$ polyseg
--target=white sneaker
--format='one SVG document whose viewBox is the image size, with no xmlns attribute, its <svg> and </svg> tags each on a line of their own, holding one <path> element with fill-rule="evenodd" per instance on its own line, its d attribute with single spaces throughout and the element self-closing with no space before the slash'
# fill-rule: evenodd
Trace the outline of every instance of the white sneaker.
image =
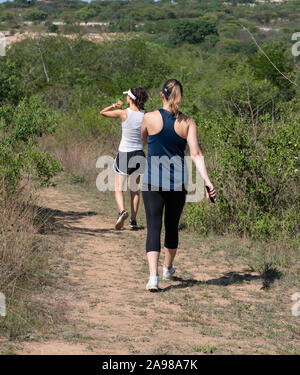
<svg viewBox="0 0 300 375">
<path fill-rule="evenodd" d="M 150 291 L 151 292 L 158 291 L 159 277 L 160 276 L 151 276 L 150 275 L 149 280 L 146 286 L 146 289 Z"/>
<path fill-rule="evenodd" d="M 169 280 L 172 279 L 173 275 L 175 272 L 175 267 L 173 263 L 170 269 L 168 269 L 164 264 L 163 267 L 163 279 Z"/>
<path fill-rule="evenodd" d="M 128 212 L 125 210 L 124 210 L 120 212 L 118 216 L 117 221 L 115 225 L 115 229 L 118 230 L 122 229 L 124 225 L 124 221 L 128 218 Z"/>
</svg>

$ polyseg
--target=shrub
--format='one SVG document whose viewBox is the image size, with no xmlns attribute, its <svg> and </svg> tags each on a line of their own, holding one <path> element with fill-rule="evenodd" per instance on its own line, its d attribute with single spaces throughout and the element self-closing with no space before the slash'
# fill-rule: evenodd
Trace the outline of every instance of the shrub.
<svg viewBox="0 0 300 375">
<path fill-rule="evenodd" d="M 24 19 L 28 21 L 41 21 L 46 19 L 48 15 L 47 13 L 41 10 L 37 9 L 30 9 L 26 11 L 24 15 Z"/>
<path fill-rule="evenodd" d="M 15 104 L 23 97 L 24 91 L 21 87 L 21 81 L 15 64 L 10 60 L 6 60 L 0 59 L 0 105 L 2 104 L 11 102 Z"/>
<path fill-rule="evenodd" d="M 287 76 L 293 81 L 295 74 L 293 73 L 294 67 L 294 61 L 290 53 L 286 51 L 286 42 L 274 42 L 263 45 L 264 50 L 274 65 L 270 64 L 265 55 L 260 51 L 252 55 L 248 59 L 248 63 L 253 70 L 256 77 L 261 80 L 266 79 L 280 90 L 281 99 L 286 101 L 290 100 L 296 95 L 296 91 L 292 84 L 281 74 L 282 73 Z M 277 69 L 279 69 L 280 73 Z"/>
<path fill-rule="evenodd" d="M 200 20 L 195 22 L 187 21 L 180 21 L 174 25 L 173 31 L 170 37 L 170 43 L 173 45 L 179 45 L 185 42 L 187 43 L 196 44 L 200 43 L 204 41 L 206 36 L 213 34 L 218 35 L 216 27 L 213 23 L 204 20 Z"/>
<path fill-rule="evenodd" d="M 299 233 L 299 217 L 298 213 L 300 209 L 299 178 L 299 144 L 300 132 L 298 124 L 300 119 L 288 115 L 272 124 L 270 116 L 264 115 L 256 125 L 247 119 L 229 118 L 220 118 L 216 121 L 206 122 L 205 138 L 210 139 L 214 152 L 214 160 L 210 160 L 211 178 L 218 192 L 218 201 L 214 207 L 208 206 L 206 202 L 201 202 L 196 205 L 189 205 L 187 211 L 187 223 L 196 229 L 206 234 L 209 229 L 221 234 L 231 232 L 258 239 L 294 237 Z"/>
<path fill-rule="evenodd" d="M 85 40 L 80 35 L 72 40 L 62 37 L 43 37 L 37 46 L 36 40 L 25 40 L 13 46 L 9 53 L 15 63 L 27 92 L 34 93 L 41 91 L 49 102 L 60 102 L 68 107 L 63 109 L 77 108 L 84 103 L 79 100 L 84 100 L 88 103 L 93 102 L 100 96 L 114 96 L 133 86 L 143 86 L 147 89 L 161 85 L 162 81 L 167 78 L 171 71 L 168 53 L 158 46 L 146 41 L 138 39 L 108 41 L 98 44 Z M 41 55 L 49 78 L 49 83 L 45 78 L 44 66 L 41 62 Z"/>
<path fill-rule="evenodd" d="M 0 188 L 8 193 L 13 194 L 16 190 L 21 180 L 23 173 L 33 173 L 38 179 L 41 184 L 49 184 L 50 180 L 59 170 L 59 165 L 48 153 L 42 154 L 36 148 L 36 140 L 44 134 L 53 133 L 55 129 L 57 120 L 56 115 L 52 110 L 45 108 L 45 104 L 38 96 L 34 96 L 29 99 L 25 98 L 16 106 L 8 105 L 0 107 L 0 128 L 2 132 L 0 139 L 0 180 L 2 184 Z"/>
<path fill-rule="evenodd" d="M 47 27 L 49 32 L 54 33 L 58 31 L 58 26 L 54 24 L 50 23 Z"/>
<path fill-rule="evenodd" d="M 92 18 L 96 16 L 97 14 L 97 13 L 96 9 L 92 8 L 87 6 L 81 9 L 75 13 L 75 18 L 76 18 L 83 21 L 87 21 Z"/>
</svg>

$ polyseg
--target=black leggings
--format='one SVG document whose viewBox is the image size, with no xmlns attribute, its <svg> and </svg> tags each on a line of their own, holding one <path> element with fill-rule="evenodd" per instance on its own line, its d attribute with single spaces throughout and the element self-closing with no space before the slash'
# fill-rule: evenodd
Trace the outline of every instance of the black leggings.
<svg viewBox="0 0 300 375">
<path fill-rule="evenodd" d="M 181 191 L 143 191 L 142 194 L 146 213 L 147 225 L 147 231 L 146 252 L 155 251 L 160 253 L 161 245 L 160 239 L 162 224 L 163 207 L 165 207 L 165 214 L 164 218 L 165 230 L 165 238 L 164 245 L 166 248 L 175 249 L 178 247 L 178 228 L 179 220 L 185 204 L 186 196 L 186 190 Z"/>
</svg>

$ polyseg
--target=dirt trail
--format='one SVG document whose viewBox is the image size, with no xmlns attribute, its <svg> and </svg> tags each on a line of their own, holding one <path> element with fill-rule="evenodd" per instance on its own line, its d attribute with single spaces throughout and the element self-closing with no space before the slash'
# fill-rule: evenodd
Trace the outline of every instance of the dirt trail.
<svg viewBox="0 0 300 375">
<path fill-rule="evenodd" d="M 78 197 L 72 198 L 72 194 L 68 194 L 68 199 L 64 196 L 62 191 L 53 188 L 43 189 L 41 196 L 41 203 L 46 207 L 59 212 L 59 218 L 65 215 L 68 219 L 67 224 L 69 231 L 74 233 L 70 239 L 73 248 L 81 250 L 77 256 L 81 259 L 70 266 L 68 278 L 73 288 L 67 294 L 65 302 L 68 306 L 67 319 L 79 327 L 77 336 L 83 338 L 84 343 L 69 343 L 59 338 L 55 341 L 23 343 L 21 353 L 26 354 L 80 354 L 84 353 L 113 354 L 148 353 L 170 340 L 176 341 L 177 337 L 183 333 L 180 327 L 166 333 L 163 323 L 154 336 L 151 331 L 157 317 L 156 310 L 168 309 L 173 315 L 177 309 L 168 303 L 162 306 L 161 301 L 157 301 L 157 295 L 145 291 L 146 273 L 141 273 L 141 258 L 145 255 L 141 249 L 140 258 L 128 257 L 128 252 L 132 251 L 128 246 L 128 237 L 144 237 L 145 233 L 124 230 L 120 233 L 114 230 L 113 222 L 91 212 L 91 208 L 83 201 L 78 202 Z"/>
<path fill-rule="evenodd" d="M 231 340 L 230 335 L 235 328 L 231 321 L 222 327 L 222 334 L 208 334 L 205 329 L 217 330 L 217 321 L 221 320 L 210 311 L 204 321 L 200 315 L 198 302 L 205 298 L 207 287 L 195 284 L 189 273 L 198 280 L 207 280 L 214 275 L 222 275 L 223 271 L 216 263 L 210 266 L 203 264 L 198 265 L 186 256 L 190 250 L 184 248 L 179 252 L 177 261 L 191 283 L 183 283 L 182 279 L 161 282 L 161 293 L 150 293 L 145 290 L 148 274 L 144 245 L 146 229 L 134 232 L 127 229 L 118 232 L 114 230 L 114 222 L 93 212 L 93 208 L 90 202 L 82 200 L 78 192 L 65 192 L 57 188 L 42 189 L 40 196 L 41 205 L 55 211 L 55 216 L 63 222 L 68 234 L 65 241 L 65 245 L 71 260 L 61 259 L 60 263 L 65 263 L 67 283 L 58 280 L 57 290 L 51 292 L 52 301 L 60 301 L 65 311 L 66 323 L 58 323 L 59 327 L 56 334 L 39 341 L 22 342 L 16 353 L 29 354 L 161 354 L 165 353 L 176 354 L 195 354 L 192 348 L 198 345 L 216 345 L 228 353 L 228 344 Z M 232 350 L 238 353 L 243 346 L 243 352 L 251 351 L 251 343 L 246 337 L 244 344 Z M 255 281 L 242 287 L 250 290 L 260 290 L 260 283 Z M 218 305 L 225 309 L 229 301 L 224 298 Z M 184 307 L 192 298 L 193 302 L 188 313 Z M 227 288 L 235 288 L 238 293 L 241 287 L 233 285 Z M 197 253 L 206 251 L 197 249 Z"/>
</svg>

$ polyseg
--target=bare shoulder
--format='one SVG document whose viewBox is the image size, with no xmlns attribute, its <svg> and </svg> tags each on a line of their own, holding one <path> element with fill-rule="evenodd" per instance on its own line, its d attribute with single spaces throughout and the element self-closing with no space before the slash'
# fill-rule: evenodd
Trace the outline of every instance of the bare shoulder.
<svg viewBox="0 0 300 375">
<path fill-rule="evenodd" d="M 151 112 L 146 112 L 144 116 L 145 120 L 149 121 L 154 120 L 160 116 L 160 112 L 158 111 L 153 111 Z"/>
<path fill-rule="evenodd" d="M 156 123 L 159 119 L 160 114 L 159 111 L 155 111 L 151 112 L 147 112 L 144 116 L 143 121 L 144 126 L 151 126 Z"/>
<path fill-rule="evenodd" d="M 191 128 L 196 126 L 195 120 L 190 117 L 189 116 L 184 114 L 185 113 L 180 112 L 178 117 L 177 121 L 180 126 L 185 128 L 187 131 L 190 127 Z"/>
<path fill-rule="evenodd" d="M 187 123 L 189 127 L 191 126 L 192 127 L 196 127 L 196 123 L 194 119 L 192 118 L 188 118 Z"/>
</svg>

